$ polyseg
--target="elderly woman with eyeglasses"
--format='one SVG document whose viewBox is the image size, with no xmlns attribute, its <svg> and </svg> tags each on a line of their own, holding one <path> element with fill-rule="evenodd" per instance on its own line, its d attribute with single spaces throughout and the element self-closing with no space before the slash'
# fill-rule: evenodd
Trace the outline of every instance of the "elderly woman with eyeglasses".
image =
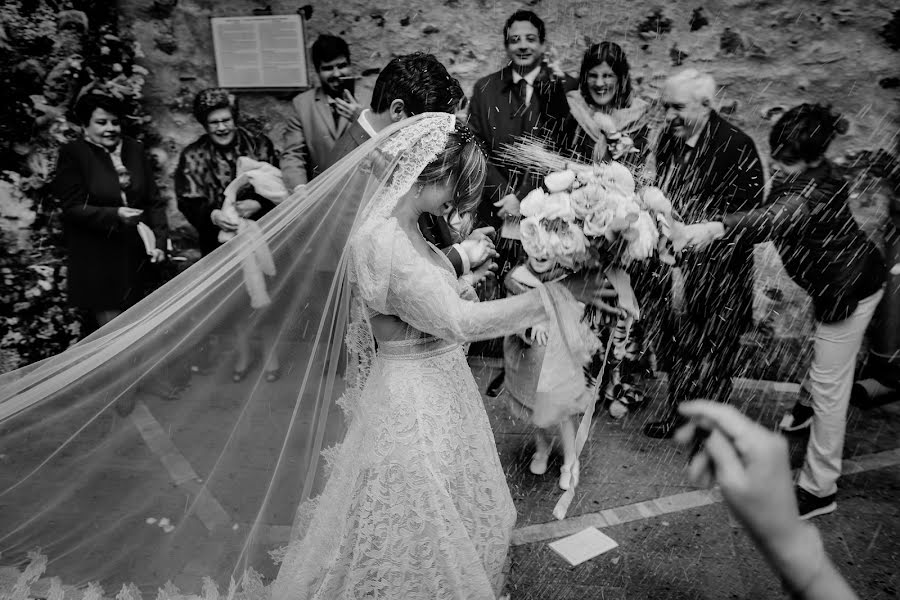
<svg viewBox="0 0 900 600">
<path fill-rule="evenodd" d="M 239 125 L 239 114 L 236 98 L 225 89 L 206 89 L 196 94 L 193 109 L 195 117 L 206 132 L 185 148 L 180 157 L 175 174 L 175 192 L 179 209 L 197 231 L 200 250 L 204 257 L 220 246 L 220 232 L 236 233 L 239 225 L 222 207 L 226 187 L 236 178 L 238 157 L 246 157 L 278 167 L 278 161 L 272 141 L 264 135 L 255 135 Z M 239 218 L 256 220 L 274 208 L 274 203 L 254 191 L 251 186 L 239 191 L 234 207 Z M 237 383 L 245 378 L 253 361 L 250 345 L 250 327 L 248 323 L 238 324 L 236 344 L 236 358 L 231 379 Z M 276 352 L 270 352 L 265 367 L 267 381 L 276 381 L 281 374 Z M 264 326 L 262 336 L 267 337 Z M 203 367 L 191 367 L 196 371 Z"/>
</svg>

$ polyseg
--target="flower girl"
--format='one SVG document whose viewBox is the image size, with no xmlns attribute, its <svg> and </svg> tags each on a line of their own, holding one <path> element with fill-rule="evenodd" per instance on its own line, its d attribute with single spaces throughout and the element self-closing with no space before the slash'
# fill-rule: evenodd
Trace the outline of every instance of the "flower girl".
<svg viewBox="0 0 900 600">
<path fill-rule="evenodd" d="M 575 330 L 575 339 L 564 340 L 558 326 L 547 324 L 534 326 L 516 335 L 509 336 L 504 340 L 505 386 L 507 392 L 510 411 L 515 417 L 525 419 L 535 427 L 536 448 L 530 464 L 530 471 L 537 475 L 545 474 L 551 449 L 552 434 L 548 436 L 548 430 L 558 429 L 563 451 L 563 464 L 560 471 L 559 485 L 564 491 L 577 486 L 580 468 L 575 444 L 576 428 L 575 417 L 585 411 L 594 398 L 594 389 L 585 374 L 584 368 L 601 344 L 588 322 L 582 320 L 585 305 L 572 299 L 570 303 L 560 306 L 558 310 L 571 313 L 565 317 L 580 324 Z M 508 274 L 504 282 L 510 294 L 520 294 L 540 285 L 540 281 L 525 266 L 519 266 Z"/>
</svg>

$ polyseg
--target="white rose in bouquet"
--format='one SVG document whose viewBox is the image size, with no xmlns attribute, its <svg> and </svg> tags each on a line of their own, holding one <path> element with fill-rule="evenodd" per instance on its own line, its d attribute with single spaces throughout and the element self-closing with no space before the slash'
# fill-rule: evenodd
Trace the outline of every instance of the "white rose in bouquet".
<svg viewBox="0 0 900 600">
<path fill-rule="evenodd" d="M 556 172 L 552 172 L 545 176 L 544 181 L 544 186 L 550 193 L 561 192 L 568 190 L 572 187 L 576 179 L 576 173 L 568 169 L 567 169 L 565 170 Z"/>
<path fill-rule="evenodd" d="M 630 258 L 634 260 L 644 260 L 650 258 L 657 246 L 659 238 L 659 233 L 652 215 L 647 212 L 640 212 L 636 221 L 632 224 L 627 236 L 630 240 L 627 249 L 627 253 Z"/>
<path fill-rule="evenodd" d="M 598 174 L 601 184 L 610 191 L 614 191 L 626 196 L 630 196 L 634 194 L 635 190 L 635 184 L 634 179 L 630 171 L 623 164 L 613 161 L 596 166 L 596 171 Z"/>
<path fill-rule="evenodd" d="M 566 221 L 571 221 L 575 220 L 576 216 L 572 208 L 570 200 L 570 194 L 566 192 L 556 192 L 547 195 L 544 199 L 542 217 L 546 219 L 562 219 Z"/>
<path fill-rule="evenodd" d="M 549 232 L 549 245 L 552 255 L 559 260 L 565 258 L 569 259 L 568 262 L 581 258 L 586 254 L 589 242 L 579 227 L 573 224 L 565 223 L 562 227 L 556 230 Z"/>
<path fill-rule="evenodd" d="M 523 247 L 529 257 L 539 260 L 544 260 L 550 258 L 551 251 L 550 242 L 550 235 L 543 227 L 538 217 L 525 217 L 520 222 L 520 234 Z"/>
<path fill-rule="evenodd" d="M 645 209 L 665 214 L 672 213 L 672 204 L 659 188 L 654 186 L 648 186 L 643 189 L 640 194 L 641 204 Z"/>
<path fill-rule="evenodd" d="M 559 254 L 571 257 L 579 258 L 586 254 L 589 242 L 579 226 L 567 222 L 566 226 L 556 233 L 559 241 Z"/>
<path fill-rule="evenodd" d="M 524 218 L 532 217 L 541 218 L 545 215 L 543 214 L 544 206 L 544 202 L 547 195 L 542 188 L 536 188 L 529 193 L 520 203 L 520 213 Z"/>
<path fill-rule="evenodd" d="M 641 212 L 638 206 L 633 200 L 619 196 L 613 205 L 611 218 L 608 222 L 605 232 L 605 237 L 611 242 L 623 236 L 630 240 L 629 231 L 638 219 Z"/>
<path fill-rule="evenodd" d="M 548 244 L 550 251 L 551 256 L 556 259 L 564 255 L 562 248 L 562 243 L 558 232 L 552 231 L 548 233 Z"/>
<path fill-rule="evenodd" d="M 633 221 L 635 217 L 643 211 L 635 200 L 635 195 L 629 195 L 629 196 L 616 194 L 611 197 L 612 198 L 610 202 L 615 208 L 615 217 L 624 218 Z"/>
<path fill-rule="evenodd" d="M 581 166 L 576 170 L 574 170 L 576 174 L 576 180 L 575 187 L 587 185 L 594 183 L 598 183 L 599 180 L 597 175 L 594 171 L 593 166 Z"/>
<path fill-rule="evenodd" d="M 584 219 L 583 232 L 588 236 L 596 237 L 605 235 L 608 229 L 609 224 L 614 217 L 614 209 L 603 207 L 592 212 Z"/>
<path fill-rule="evenodd" d="M 603 188 L 595 180 L 585 185 L 576 189 L 570 193 L 570 204 L 575 217 L 582 220 L 586 219 L 591 213 L 595 211 L 602 202 L 602 196 L 605 192 Z"/>
</svg>

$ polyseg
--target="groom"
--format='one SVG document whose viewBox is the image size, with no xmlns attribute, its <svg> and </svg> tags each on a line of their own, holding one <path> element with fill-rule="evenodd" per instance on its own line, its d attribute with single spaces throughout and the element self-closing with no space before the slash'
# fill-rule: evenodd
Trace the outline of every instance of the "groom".
<svg viewBox="0 0 900 600">
<path fill-rule="evenodd" d="M 363 111 L 336 142 L 324 166 L 329 167 L 387 127 L 409 117 L 426 112 L 455 112 L 465 96 L 458 82 L 452 77 L 434 55 L 419 52 L 393 58 L 379 75 L 374 86 L 370 108 Z M 472 272 L 477 280 L 485 275 L 489 266 L 487 259 L 494 255 L 493 244 L 482 230 L 476 230 L 468 239 L 455 243 L 454 234 L 445 218 L 424 214 L 419 221 L 419 227 L 426 239 L 445 253 L 459 276 Z"/>
</svg>

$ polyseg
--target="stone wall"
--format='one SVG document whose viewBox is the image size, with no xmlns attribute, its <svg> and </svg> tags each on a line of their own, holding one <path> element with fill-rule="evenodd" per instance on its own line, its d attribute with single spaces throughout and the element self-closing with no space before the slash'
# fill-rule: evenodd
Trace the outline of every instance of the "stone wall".
<svg viewBox="0 0 900 600">
<path fill-rule="evenodd" d="M 810 100 L 830 102 L 852 121 L 851 132 L 834 143 L 833 156 L 843 158 L 865 149 L 896 149 L 899 113 L 900 58 L 882 33 L 896 5 L 890 0 L 832 2 L 809 0 L 785 2 L 739 0 L 669 1 L 662 9 L 657 2 L 638 1 L 529 0 L 525 3 L 502 0 L 382 0 L 378 2 L 313 0 L 304 7 L 299 2 L 236 0 L 157 0 L 148 8 L 147 0 L 118 0 L 123 23 L 129 23 L 142 45 L 152 77 L 146 91 L 155 125 L 162 138 L 167 175 L 173 170 L 179 150 L 202 131 L 188 111 L 193 93 L 216 82 L 209 17 L 250 15 L 269 6 L 273 15 L 312 10 L 307 23 L 308 43 L 321 33 L 338 34 L 348 41 L 357 73 L 376 73 L 393 56 L 419 50 L 434 52 L 469 92 L 478 78 L 504 65 L 501 30 L 506 17 L 518 8 L 531 8 L 546 21 L 551 54 L 565 70 L 576 75 L 583 50 L 590 43 L 609 39 L 622 45 L 628 54 L 637 90 L 648 99 L 656 98 L 661 80 L 680 65 L 711 72 L 722 87 L 720 110 L 755 138 L 764 156 L 771 109 Z M 771 245 L 758 247 L 756 313 L 771 326 L 757 344 L 764 354 L 755 362 L 775 368 L 755 375 L 783 379 L 796 379 L 806 361 L 786 361 L 778 353 L 788 349 L 795 354 L 803 347 L 810 327 L 806 297 L 786 276 Z M 245 123 L 267 132 L 278 147 L 293 93 L 244 93 L 240 95 Z M 882 185 L 878 194 L 867 181 L 854 200 L 859 218 L 869 230 L 876 230 L 886 217 L 887 193 Z M 370 74 L 356 85 L 366 98 L 377 75 Z M 176 227 L 185 226 L 173 203 L 169 216 Z M 778 345 L 765 342 L 773 334 L 784 342 Z M 784 372 L 787 362 L 797 368 Z"/>
<path fill-rule="evenodd" d="M 357 72 L 380 69 L 392 56 L 418 50 L 434 51 L 469 92 L 476 79 L 504 65 L 501 28 L 506 17 L 519 7 L 531 8 L 546 21 L 551 52 L 568 72 L 577 73 L 581 54 L 589 41 L 611 40 L 625 46 L 640 93 L 653 98 L 660 80 L 678 64 L 711 72 L 723 89 L 720 101 L 730 118 L 754 136 L 763 150 L 768 123 L 763 116 L 769 108 L 809 100 L 830 101 L 853 121 L 852 132 L 834 144 L 837 155 L 848 150 L 889 147 L 895 143 L 900 115 L 897 90 L 883 87 L 898 84 L 900 57 L 879 35 L 895 6 L 891 0 L 840 2 L 797 0 L 788 3 L 750 0 L 670 1 L 660 10 L 656 2 L 639 1 L 593 2 L 581 0 L 530 0 L 526 3 L 498 0 L 382 0 L 378 2 L 359 0 L 311 0 L 307 31 L 310 44 L 320 32 L 341 35 L 350 45 Z M 202 131 L 189 112 L 190 99 L 197 90 L 216 83 L 209 17 L 247 15 L 269 6 L 274 14 L 292 14 L 302 8 L 300 2 L 235 0 L 118 0 L 122 21 L 131 25 L 146 54 L 145 64 L 152 74 L 146 93 L 155 125 L 164 140 L 169 173 L 181 148 Z M 290 93 L 241 93 L 242 113 L 280 145 L 284 121 L 290 110 Z M 375 76 L 364 77 L 357 89 L 370 92 Z"/>
</svg>

